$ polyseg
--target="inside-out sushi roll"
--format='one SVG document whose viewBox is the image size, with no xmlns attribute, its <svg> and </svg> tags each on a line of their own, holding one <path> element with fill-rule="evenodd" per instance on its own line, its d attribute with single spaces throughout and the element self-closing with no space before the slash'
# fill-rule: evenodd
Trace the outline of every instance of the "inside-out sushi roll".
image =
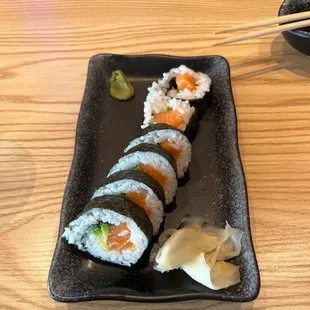
<svg viewBox="0 0 310 310">
<path fill-rule="evenodd" d="M 134 203 L 123 197 L 117 196 L 101 196 L 93 199 L 87 204 L 83 212 L 73 221 L 66 227 L 62 237 L 66 239 L 69 244 L 74 244 L 80 250 L 85 251 L 95 257 L 108 262 L 129 266 L 136 263 L 147 247 L 152 235 L 152 225 L 145 213 L 141 208 Z"/>
<path fill-rule="evenodd" d="M 95 191 L 93 198 L 100 196 L 111 195 L 122 195 L 142 208 L 149 218 L 153 226 L 153 234 L 156 235 L 163 220 L 165 200 L 165 194 L 160 184 L 150 176 L 140 171 L 130 170 L 126 170 L 117 172 L 106 178 L 100 188 Z"/>
<path fill-rule="evenodd" d="M 141 127 L 144 128 L 153 123 L 166 123 L 185 131 L 185 129 L 194 112 L 194 106 L 199 119 L 201 118 L 205 111 L 210 98 L 211 79 L 207 74 L 200 72 L 196 72 L 184 65 L 182 65 L 177 68 L 173 68 L 168 72 L 163 74 L 163 78 L 158 80 L 157 82 L 153 82 L 152 86 L 148 88 L 149 93 L 144 104 L 144 121 Z"/>
<path fill-rule="evenodd" d="M 189 100 L 202 99 L 210 90 L 211 85 L 211 81 L 210 77 L 206 74 L 201 72 L 196 72 L 189 68 L 184 65 L 182 65 L 177 68 L 173 68 L 167 73 L 163 73 L 163 78 L 158 81 L 158 85 L 162 88 L 168 97 L 180 99 L 185 100 Z"/>
<path fill-rule="evenodd" d="M 172 202 L 176 192 L 177 186 L 177 170 L 175 161 L 173 157 L 165 150 L 159 146 L 154 144 L 142 143 L 130 149 L 111 169 L 108 175 L 109 176 L 116 172 L 123 170 L 128 170 L 133 169 L 144 172 L 154 178 L 162 187 L 164 189 L 165 195 L 166 205 Z"/>
<path fill-rule="evenodd" d="M 151 124 L 162 123 L 170 125 L 180 130 L 185 131 L 193 116 L 195 111 L 195 108 L 191 106 L 189 102 L 174 98 L 170 99 L 160 97 L 159 95 L 157 98 L 155 94 L 154 100 L 150 99 L 153 95 L 149 93 L 144 104 L 144 121 L 140 128 L 145 128 Z"/>
<path fill-rule="evenodd" d="M 178 177 L 182 178 L 187 170 L 191 159 L 191 145 L 187 137 L 183 133 L 183 132 L 169 125 L 163 124 L 153 124 L 143 130 L 140 136 L 130 142 L 125 151 L 126 152 L 137 145 L 144 143 L 158 144 L 168 152 L 175 159 L 177 167 Z"/>
<path fill-rule="evenodd" d="M 192 100 L 200 99 L 204 98 L 206 94 L 210 92 L 211 85 L 211 81 L 210 77 L 206 74 L 202 72 L 197 72 L 189 68 L 184 65 L 182 65 L 177 68 L 172 69 L 168 72 L 163 74 L 163 78 L 158 80 L 157 82 L 153 82 L 152 86 L 148 88 L 149 94 L 155 95 L 158 97 L 162 96 L 166 96 L 168 100 L 172 98 L 191 101 Z"/>
</svg>

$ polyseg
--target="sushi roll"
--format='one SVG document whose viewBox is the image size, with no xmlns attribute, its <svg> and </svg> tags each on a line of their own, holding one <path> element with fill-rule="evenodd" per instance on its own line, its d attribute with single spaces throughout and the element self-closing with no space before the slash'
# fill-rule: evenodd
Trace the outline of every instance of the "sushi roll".
<svg viewBox="0 0 310 310">
<path fill-rule="evenodd" d="M 183 132 L 169 125 L 163 124 L 153 124 L 143 130 L 141 135 L 132 141 L 130 143 L 125 150 L 126 152 L 137 145 L 144 143 L 158 144 L 168 152 L 176 161 L 178 178 L 182 178 L 187 170 L 191 159 L 191 145 L 188 139 Z"/>
<path fill-rule="evenodd" d="M 152 236 L 152 225 L 145 213 L 139 206 L 123 197 L 117 196 L 101 196 L 93 199 L 87 204 L 83 212 L 73 221 L 66 227 L 62 237 L 67 240 L 69 244 L 74 244 L 79 250 L 87 252 L 93 256 L 107 262 L 128 266 L 136 263 L 145 251 Z"/>
<path fill-rule="evenodd" d="M 108 195 L 122 195 L 142 208 L 145 212 L 152 223 L 153 227 L 153 234 L 156 235 L 163 220 L 164 215 L 165 195 L 161 185 L 149 175 L 142 172 L 131 170 L 126 170 L 117 172 L 106 178 L 100 188 L 96 190 L 92 198 Z"/>
<path fill-rule="evenodd" d="M 170 97 L 185 100 L 189 100 L 202 99 L 210 90 L 211 85 L 211 81 L 210 77 L 206 74 L 201 72 L 197 72 L 183 65 L 176 68 L 171 69 L 168 73 L 164 73 L 162 79 L 157 82 L 162 87 L 167 89 L 167 96 Z"/>
<path fill-rule="evenodd" d="M 174 98 L 166 100 L 168 98 L 162 98 L 159 95 L 158 98 L 150 99 L 150 93 L 145 100 L 144 105 L 144 120 L 142 126 L 140 127 L 144 129 L 152 124 L 161 123 L 167 124 L 172 126 L 183 131 L 185 131 L 195 113 L 195 108 L 190 105 L 189 102 Z"/>
<path fill-rule="evenodd" d="M 180 111 L 185 106 L 189 106 L 195 109 L 199 120 L 202 117 L 208 104 L 211 100 L 211 79 L 207 74 L 200 72 L 196 72 L 184 65 L 182 65 L 177 68 L 173 68 L 168 72 L 163 74 L 163 78 L 158 80 L 157 82 L 153 82 L 152 86 L 148 88 L 149 93 L 146 99 L 144 113 L 145 118 L 142 129 L 149 124 L 150 112 L 151 109 L 153 119 L 155 116 L 155 124 L 157 117 L 161 119 L 163 115 L 162 114 L 158 117 L 157 114 L 164 112 L 164 108 L 169 109 L 172 105 L 180 107 L 176 111 L 180 113 L 182 116 L 188 114 L 188 107 L 186 113 L 181 114 Z M 179 115 L 175 112 L 171 112 L 167 115 L 173 114 L 174 118 L 173 119 L 175 123 L 177 123 L 176 118 L 181 123 Z M 186 105 L 181 106 L 180 101 L 186 103 Z M 176 126 L 169 124 L 182 130 L 181 126 Z"/>
<path fill-rule="evenodd" d="M 144 172 L 152 177 L 160 184 L 164 191 L 166 204 L 168 204 L 172 202 L 176 192 L 177 186 L 177 170 L 175 160 L 169 153 L 159 146 L 154 144 L 142 143 L 130 149 L 111 169 L 108 175 L 108 177 L 119 171 L 136 169 L 135 170 Z"/>
</svg>

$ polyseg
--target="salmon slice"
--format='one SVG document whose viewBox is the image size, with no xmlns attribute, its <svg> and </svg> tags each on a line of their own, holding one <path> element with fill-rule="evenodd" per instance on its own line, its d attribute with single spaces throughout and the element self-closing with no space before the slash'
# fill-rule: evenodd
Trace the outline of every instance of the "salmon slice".
<svg viewBox="0 0 310 310">
<path fill-rule="evenodd" d="M 155 179 L 161 186 L 163 189 L 165 185 L 167 180 L 166 176 L 161 173 L 157 170 L 152 167 L 152 166 L 144 164 L 139 164 L 139 167 L 141 171 L 149 175 Z"/>
<path fill-rule="evenodd" d="M 126 223 L 122 223 L 118 225 L 117 226 L 113 225 L 110 226 L 109 233 L 107 241 L 108 250 L 118 250 L 116 251 L 131 249 L 135 249 L 135 245 L 131 242 L 129 241 L 131 236 L 131 233 Z"/>
<path fill-rule="evenodd" d="M 185 74 L 178 75 L 176 78 L 176 82 L 178 89 L 182 91 L 186 89 L 192 91 L 196 90 L 196 86 L 195 81 L 192 76 L 187 73 L 183 73 Z"/>
<path fill-rule="evenodd" d="M 174 144 L 171 143 L 166 140 L 162 142 L 159 145 L 164 149 L 172 156 L 175 158 L 173 159 L 180 159 L 181 149 L 177 148 Z"/>
<path fill-rule="evenodd" d="M 126 193 L 126 198 L 136 204 L 144 210 L 149 217 L 150 215 L 150 210 L 146 208 L 146 200 L 145 195 L 141 194 L 143 193 L 133 192 L 130 192 Z"/>
<path fill-rule="evenodd" d="M 180 129 L 181 129 L 184 122 L 183 118 L 182 117 L 178 111 L 174 110 L 172 110 L 165 112 L 161 112 L 153 116 L 153 122 L 156 123 L 164 123 Z"/>
</svg>

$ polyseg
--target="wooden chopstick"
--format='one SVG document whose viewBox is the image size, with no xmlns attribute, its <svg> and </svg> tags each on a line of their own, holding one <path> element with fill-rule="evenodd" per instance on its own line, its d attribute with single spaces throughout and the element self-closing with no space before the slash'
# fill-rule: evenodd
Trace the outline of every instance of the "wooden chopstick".
<svg viewBox="0 0 310 310">
<path fill-rule="evenodd" d="M 238 25 L 231 27 L 227 29 L 216 31 L 213 33 L 216 34 L 232 32 L 240 30 L 244 30 L 275 24 L 279 24 L 296 21 L 300 21 L 301 20 L 310 18 L 310 11 L 299 13 L 298 13 L 282 16 L 270 18 L 264 20 L 252 22 L 240 25 Z"/>
<path fill-rule="evenodd" d="M 280 33 L 286 31 L 305 27 L 310 26 L 310 19 L 308 20 L 302 21 L 294 23 L 287 24 L 276 27 L 261 30 L 257 31 L 253 31 L 246 34 L 233 37 L 229 38 L 210 44 L 210 46 L 217 46 L 240 41 L 247 40 L 253 38 L 267 35 L 271 34 Z"/>
</svg>

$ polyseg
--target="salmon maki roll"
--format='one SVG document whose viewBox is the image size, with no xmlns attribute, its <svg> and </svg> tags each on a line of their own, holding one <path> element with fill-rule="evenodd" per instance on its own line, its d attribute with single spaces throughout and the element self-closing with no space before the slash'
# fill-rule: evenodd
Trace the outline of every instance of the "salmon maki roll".
<svg viewBox="0 0 310 310">
<path fill-rule="evenodd" d="M 181 67 L 171 69 L 168 73 L 164 74 L 162 79 L 157 82 L 163 88 L 164 88 L 168 97 L 191 101 L 192 100 L 200 99 L 204 98 L 206 94 L 210 92 L 211 88 L 211 80 L 209 76 L 205 73 L 201 72 L 197 72 L 189 68 L 184 65 L 179 66 Z"/>
<path fill-rule="evenodd" d="M 148 96 L 144 104 L 144 120 L 143 124 L 140 128 L 145 128 L 152 124 L 158 124 L 158 123 L 170 125 L 182 131 L 185 131 L 191 120 L 195 112 L 195 108 L 190 105 L 188 101 L 184 101 L 174 98 L 167 100 L 162 98 L 163 102 L 159 102 L 160 98 L 156 99 L 159 104 L 158 106 L 153 102 L 148 100 L 150 96 Z"/>
<path fill-rule="evenodd" d="M 140 136 L 130 142 L 125 151 L 126 152 L 137 145 L 143 143 L 147 143 L 156 144 L 160 146 L 168 152 L 176 161 L 178 178 L 182 178 L 188 169 L 191 158 L 191 145 L 189 140 L 183 132 L 177 129 L 172 126 L 165 124 L 153 124 L 143 130 Z"/>
<path fill-rule="evenodd" d="M 144 128 L 153 123 L 166 123 L 184 131 L 195 111 L 197 115 L 197 119 L 201 118 L 205 112 L 208 105 L 212 101 L 211 92 L 211 80 L 209 76 L 202 72 L 197 72 L 183 65 L 182 65 L 177 68 L 173 68 L 168 72 L 163 74 L 162 78 L 152 84 L 152 86 L 148 88 L 148 94 L 144 106 L 144 121 L 141 127 Z"/>
<path fill-rule="evenodd" d="M 152 223 L 153 227 L 153 234 L 156 235 L 163 220 L 164 215 L 165 195 L 161 185 L 153 178 L 144 172 L 132 170 L 123 170 L 125 171 L 120 171 L 113 174 L 104 180 L 103 184 L 94 193 L 92 198 L 110 195 L 122 196 L 133 202 L 143 209 Z"/>
<path fill-rule="evenodd" d="M 137 205 L 124 197 L 116 196 L 101 196 L 93 199 L 87 204 L 83 212 L 73 221 L 66 227 L 62 236 L 68 243 L 76 246 L 79 250 L 84 251 L 101 260 L 121 265 L 130 266 L 138 261 L 146 249 L 152 237 L 152 225 L 144 211 Z"/>
<path fill-rule="evenodd" d="M 146 143 L 142 143 L 130 149 L 111 169 L 108 175 L 108 177 L 119 171 L 135 169 L 137 171 L 141 171 L 149 175 L 159 183 L 163 189 L 165 194 L 165 201 L 167 205 L 172 202 L 176 192 L 177 186 L 177 169 L 175 160 L 168 152 L 158 145 Z"/>
</svg>

